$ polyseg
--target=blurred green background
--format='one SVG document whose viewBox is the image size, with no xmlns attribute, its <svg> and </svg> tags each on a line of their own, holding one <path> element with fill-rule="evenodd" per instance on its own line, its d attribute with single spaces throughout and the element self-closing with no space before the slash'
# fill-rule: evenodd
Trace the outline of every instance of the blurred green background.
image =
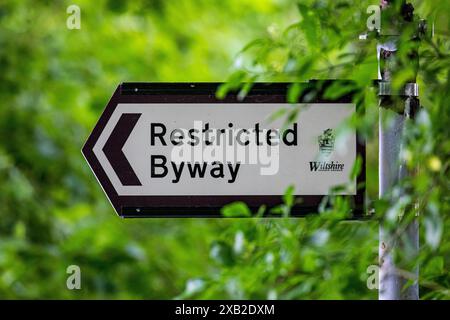
<svg viewBox="0 0 450 320">
<path fill-rule="evenodd" d="M 347 37 L 359 34 L 353 27 L 358 23 L 365 30 L 366 8 L 370 1 L 358 1 L 356 6 L 349 1 L 303 1 L 273 0 L 225 0 L 79 1 L 1 1 L 0 6 L 0 298 L 59 298 L 170 299 L 174 298 L 295 299 L 375 299 L 378 292 L 367 288 L 367 267 L 377 263 L 378 227 L 376 222 L 340 222 L 332 215 L 345 208 L 345 203 L 330 213 L 331 219 L 155 219 L 124 220 L 117 217 L 79 151 L 119 82 L 139 81 L 223 81 L 235 77 L 264 80 L 299 80 L 317 75 L 328 77 L 345 76 L 326 64 L 337 62 L 339 50 L 324 50 L 320 43 L 315 43 L 317 21 L 324 21 L 335 34 L 327 39 L 342 51 L 346 48 Z M 439 284 L 427 287 L 432 297 L 448 297 L 448 236 L 436 257 L 426 258 L 423 274 Z M 376 78 L 376 57 L 373 51 L 360 66 L 352 66 L 352 75 L 368 80 Z M 249 58 L 238 54 L 253 39 L 266 39 L 259 43 L 268 44 L 250 55 L 257 60 L 250 71 L 241 72 Z M 66 287 L 68 265 L 77 265 L 81 268 L 82 289 L 70 291 Z M 81 8 L 81 30 L 70 30 L 66 27 L 67 7 L 75 3 Z M 301 19 L 313 27 L 301 26 L 306 32 L 302 41 L 286 40 L 284 31 Z M 377 180 L 376 153 L 370 153 L 368 179 Z M 301 72 L 293 77 L 289 67 L 293 63 L 300 67 L 304 64 Z M 312 59 L 326 54 L 330 61 L 317 63 Z M 375 182 L 369 186 L 370 194 L 376 196 L 377 187 Z M 311 16 L 307 8 L 314 8 L 323 15 Z M 448 75 L 448 60 L 443 59 L 444 73 Z M 365 130 L 373 132 L 375 117 Z M 313 71 L 310 67 L 328 68 L 326 72 Z M 447 159 L 440 157 L 445 175 Z M 292 62 L 291 50 L 297 50 L 297 58 Z M 436 199 L 449 200 L 445 192 Z M 353 20 L 354 26 L 344 26 Z"/>
</svg>

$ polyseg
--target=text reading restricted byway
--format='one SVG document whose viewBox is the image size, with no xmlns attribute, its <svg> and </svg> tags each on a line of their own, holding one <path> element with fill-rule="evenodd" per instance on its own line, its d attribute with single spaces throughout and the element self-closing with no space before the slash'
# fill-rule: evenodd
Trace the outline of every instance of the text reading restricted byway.
<svg viewBox="0 0 450 320">
<path fill-rule="evenodd" d="M 193 179 L 202 179 L 206 176 L 217 179 L 225 179 L 229 183 L 234 183 L 238 176 L 243 161 L 239 160 L 244 156 L 251 157 L 256 154 L 263 148 L 271 155 L 278 155 L 278 148 L 280 144 L 290 147 L 298 145 L 298 124 L 294 123 L 284 130 L 274 129 L 262 129 L 258 122 L 251 128 L 236 128 L 234 124 L 230 122 L 226 128 L 212 128 L 209 123 L 202 124 L 200 127 L 196 126 L 190 129 L 178 128 L 169 131 L 164 123 L 150 123 L 150 146 L 155 147 L 167 147 L 181 151 L 184 155 L 183 161 L 179 160 L 179 151 L 171 153 L 177 155 L 178 161 L 168 159 L 166 155 L 154 154 L 150 155 L 150 169 L 151 178 L 165 178 L 171 171 L 172 183 L 178 183 L 183 176 Z M 205 149 L 210 151 L 210 162 L 202 156 L 201 161 L 196 160 L 195 153 L 205 154 Z M 234 158 L 229 160 L 230 147 L 231 147 Z"/>
</svg>

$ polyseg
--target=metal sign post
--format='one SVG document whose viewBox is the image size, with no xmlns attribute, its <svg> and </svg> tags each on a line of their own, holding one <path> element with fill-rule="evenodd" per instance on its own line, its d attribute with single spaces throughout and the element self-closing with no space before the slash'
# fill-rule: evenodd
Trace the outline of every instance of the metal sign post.
<svg viewBox="0 0 450 320">
<path fill-rule="evenodd" d="M 382 12 L 391 14 L 391 23 L 395 26 L 381 33 L 382 42 L 378 43 L 379 74 L 380 79 L 379 86 L 380 105 L 379 134 L 379 198 L 391 198 L 393 189 L 405 177 L 410 174 L 400 157 L 401 153 L 404 127 L 407 122 L 412 120 L 420 106 L 418 98 L 418 85 L 413 78 L 406 84 L 402 92 L 394 93 L 391 87 L 391 81 L 398 68 L 395 61 L 399 37 L 399 31 L 400 26 L 413 23 L 413 7 L 403 1 L 400 5 L 394 1 L 382 1 Z M 398 237 L 394 230 L 389 229 L 383 220 L 380 225 L 379 256 L 380 269 L 379 300 L 419 300 L 418 277 L 419 271 L 417 267 L 412 270 L 400 270 L 395 260 L 395 251 L 404 253 L 407 246 L 410 254 L 405 259 L 413 262 L 419 252 L 419 232 L 418 221 L 415 219 L 406 226 L 403 237 Z M 417 25 L 418 33 L 424 29 L 424 25 Z M 417 59 L 417 52 L 412 52 L 411 59 Z M 417 41 L 419 34 L 415 34 L 417 38 L 410 41 Z M 399 100 L 404 102 L 396 105 Z"/>
</svg>

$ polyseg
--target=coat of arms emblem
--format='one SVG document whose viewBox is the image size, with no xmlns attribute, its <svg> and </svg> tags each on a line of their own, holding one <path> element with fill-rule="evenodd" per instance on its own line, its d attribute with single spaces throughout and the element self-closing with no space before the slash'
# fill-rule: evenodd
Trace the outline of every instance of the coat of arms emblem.
<svg viewBox="0 0 450 320">
<path fill-rule="evenodd" d="M 325 155 L 329 155 L 334 150 L 335 136 L 332 129 L 328 128 L 329 129 L 324 130 L 323 134 L 318 137 L 319 149 L 320 152 Z"/>
</svg>

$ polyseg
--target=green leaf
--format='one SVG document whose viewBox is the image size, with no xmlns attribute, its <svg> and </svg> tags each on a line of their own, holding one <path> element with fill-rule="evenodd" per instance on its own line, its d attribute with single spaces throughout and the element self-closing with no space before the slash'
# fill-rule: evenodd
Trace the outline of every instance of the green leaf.
<svg viewBox="0 0 450 320">
<path fill-rule="evenodd" d="M 362 167 L 362 163 L 363 163 L 362 159 L 360 155 L 358 155 L 352 167 L 351 173 L 350 175 L 350 179 L 352 180 L 356 179 L 361 172 Z"/>
<path fill-rule="evenodd" d="M 278 205 L 270 209 L 270 213 L 275 214 L 280 214 L 280 215 L 284 213 L 285 211 L 285 205 L 281 204 L 282 205 Z"/>
<path fill-rule="evenodd" d="M 231 266 L 234 262 L 234 258 L 233 249 L 229 244 L 223 241 L 216 241 L 212 244 L 211 248 L 210 255 L 215 261 L 219 263 L 227 266 Z"/>
<path fill-rule="evenodd" d="M 444 257 L 440 256 L 436 256 L 432 258 L 431 258 L 425 266 L 423 272 L 425 274 L 429 276 L 438 276 L 443 274 L 444 272 L 444 268 L 445 264 Z"/>
<path fill-rule="evenodd" d="M 353 85 L 349 84 L 345 84 L 338 82 L 334 82 L 328 87 L 327 88 L 324 94 L 324 97 L 328 99 L 333 100 L 340 98 L 354 91 L 355 89 Z"/>
<path fill-rule="evenodd" d="M 443 222 L 437 210 L 436 206 L 430 203 L 428 206 L 428 211 L 425 217 L 424 225 L 425 227 L 425 235 L 426 243 L 433 249 L 437 249 L 441 241 L 443 230 Z"/>
<path fill-rule="evenodd" d="M 285 129 L 289 124 L 291 124 L 297 119 L 298 115 L 298 114 L 300 110 L 298 107 L 293 108 L 295 109 L 290 110 L 285 122 L 283 126 L 284 126 Z"/>
<path fill-rule="evenodd" d="M 272 122 L 280 118 L 284 115 L 285 115 L 288 110 L 285 108 L 281 108 L 271 114 L 269 118 L 269 122 Z"/>
<path fill-rule="evenodd" d="M 248 81 L 243 84 L 242 88 L 239 92 L 238 96 L 238 100 L 240 101 L 244 100 L 244 99 L 250 91 L 253 86 L 254 82 L 256 79 L 256 77 L 251 77 Z"/>
<path fill-rule="evenodd" d="M 295 199 L 294 195 L 295 187 L 292 185 L 286 189 L 286 190 L 283 196 L 283 200 L 286 206 L 291 207 L 293 206 Z"/>
<path fill-rule="evenodd" d="M 226 217 L 250 217 L 252 214 L 251 210 L 248 207 L 244 202 L 234 202 L 223 207 L 221 210 L 222 215 Z"/>
<path fill-rule="evenodd" d="M 302 86 L 299 84 L 301 83 L 295 83 L 291 85 L 290 85 L 288 89 L 287 98 L 288 102 L 291 103 L 297 103 L 300 96 L 302 92 Z"/>
<path fill-rule="evenodd" d="M 261 205 L 258 209 L 257 214 L 256 212 L 256 217 L 262 217 L 265 213 L 267 208 L 266 205 Z"/>
<path fill-rule="evenodd" d="M 224 84 L 220 85 L 216 92 L 216 97 L 219 99 L 224 99 L 229 91 L 236 90 L 240 87 L 245 78 L 246 78 L 247 74 L 245 71 L 240 70 L 233 73 Z"/>
</svg>

